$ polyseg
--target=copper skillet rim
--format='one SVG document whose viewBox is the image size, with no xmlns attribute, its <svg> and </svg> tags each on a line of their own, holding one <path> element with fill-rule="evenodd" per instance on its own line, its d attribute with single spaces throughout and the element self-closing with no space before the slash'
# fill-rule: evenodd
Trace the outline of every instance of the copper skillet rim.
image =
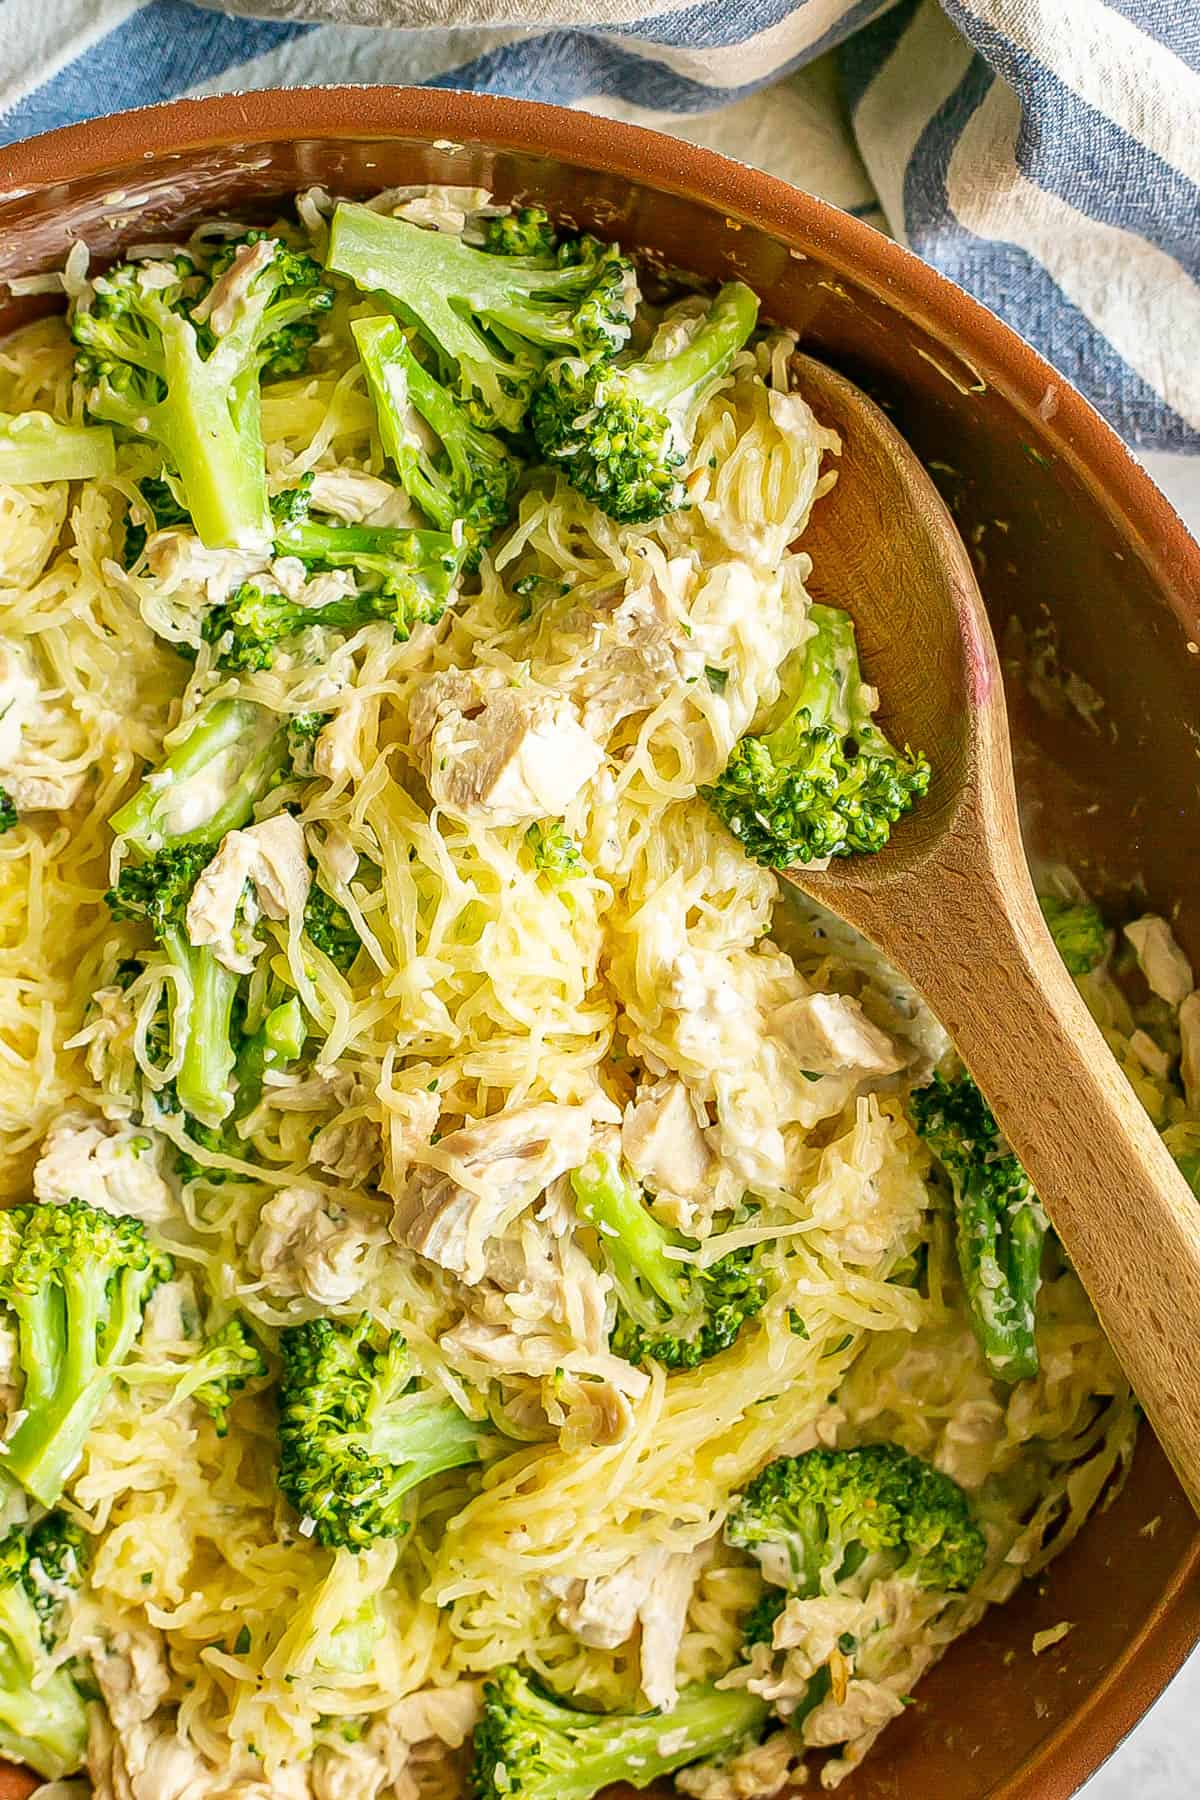
<svg viewBox="0 0 1200 1800">
<path fill-rule="evenodd" d="M 817 254 L 947 345 L 967 369 L 1000 390 L 1089 489 L 1100 494 L 1161 586 L 1187 635 L 1200 639 L 1200 547 L 1120 438 L 1069 382 L 992 312 L 899 244 L 835 207 L 768 174 L 656 131 L 546 104 L 446 89 L 342 85 L 254 92 L 166 102 L 51 131 L 0 151 L 0 211 L 32 190 L 145 162 L 148 167 L 177 153 L 257 142 L 402 136 L 451 143 L 477 143 L 617 175 L 642 186 L 700 201 L 735 221 Z M 1200 1530 L 1155 1609 L 1075 1712 L 991 1793 L 994 1800 L 1067 1800 L 1108 1757 L 1175 1675 L 1200 1637 Z"/>
</svg>

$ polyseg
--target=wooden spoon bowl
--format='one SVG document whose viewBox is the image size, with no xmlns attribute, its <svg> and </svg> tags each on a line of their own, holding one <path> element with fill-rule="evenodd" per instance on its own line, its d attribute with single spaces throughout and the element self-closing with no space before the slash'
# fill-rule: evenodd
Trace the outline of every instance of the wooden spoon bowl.
<svg viewBox="0 0 1200 1800">
<path fill-rule="evenodd" d="M 879 409 L 847 379 L 808 357 L 796 357 L 796 385 L 844 441 L 838 482 L 815 507 L 802 543 L 813 559 L 812 595 L 849 611 L 856 623 L 864 671 L 883 696 L 882 723 L 894 741 L 923 751 L 934 769 L 929 796 L 899 824 L 883 853 L 834 863 L 827 871 L 790 870 L 786 878 L 862 932 L 918 987 L 946 1027 L 1029 1175 L 1152 1424 L 1194 1506 L 1200 1505 L 1200 1207 L 1114 1060 L 1055 949 L 1037 903 L 1019 831 L 1003 686 L 994 640 L 965 547 L 923 466 Z"/>
</svg>

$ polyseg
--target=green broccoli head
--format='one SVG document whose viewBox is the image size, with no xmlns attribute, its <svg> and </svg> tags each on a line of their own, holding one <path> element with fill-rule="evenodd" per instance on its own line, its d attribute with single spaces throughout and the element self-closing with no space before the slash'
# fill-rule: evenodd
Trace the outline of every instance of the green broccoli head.
<svg viewBox="0 0 1200 1800">
<path fill-rule="evenodd" d="M 67 1666 L 53 1667 L 49 1657 L 64 1632 L 67 1613 L 88 1565 L 84 1535 L 53 1513 L 29 1531 L 15 1529 L 0 1541 L 0 1753 L 52 1781 L 73 1774 L 83 1766 L 87 1741 L 86 1704 Z"/>
<path fill-rule="evenodd" d="M 1164 1143 L 1174 1159 L 1178 1168 L 1196 1196 L 1200 1199 L 1200 1121 L 1185 1120 L 1171 1125 L 1162 1134 Z"/>
<path fill-rule="evenodd" d="M 462 567 L 469 572 L 477 567 L 486 544 L 512 519 L 523 464 L 501 438 L 473 423 L 469 410 L 416 359 L 400 326 L 390 317 L 358 319 L 351 326 L 374 405 L 381 441 L 407 493 L 438 529 L 462 536 Z M 415 411 L 426 430 L 414 430 L 411 415 Z"/>
<path fill-rule="evenodd" d="M 694 1270 L 672 1253 L 684 1246 L 684 1240 L 658 1223 L 645 1204 L 640 1190 L 613 1156 L 598 1151 L 570 1176 L 579 1215 L 593 1226 L 616 1288 L 618 1307 L 610 1342 L 615 1353 L 636 1364 L 650 1359 L 671 1370 L 690 1369 L 731 1347 L 745 1325 L 761 1311 L 768 1294 L 752 1251 L 737 1250 L 702 1270 Z"/>
<path fill-rule="evenodd" d="M 54 1506 L 79 1460 L 86 1437 L 116 1373 L 127 1358 L 140 1331 L 144 1308 L 155 1287 L 172 1273 L 171 1259 L 151 1246 L 143 1223 L 72 1200 L 62 1205 L 19 1206 L 0 1215 L 0 1297 L 15 1330 L 24 1382 L 19 1424 L 8 1436 L 5 1470 L 45 1506 Z"/>
<path fill-rule="evenodd" d="M 0 785 L 0 837 L 16 826 L 19 821 L 18 811 L 11 795 L 6 788 Z"/>
<path fill-rule="evenodd" d="M 328 957 L 344 976 L 354 964 L 361 946 L 361 939 L 346 908 L 314 883 L 310 888 L 304 919 L 305 933 L 311 943 Z"/>
<path fill-rule="evenodd" d="M 500 1668 L 485 1685 L 482 1716 L 474 1734 L 471 1790 L 476 1800 L 585 1800 L 617 1781 L 641 1790 L 688 1763 L 735 1752 L 760 1739 L 771 1715 L 767 1704 L 742 1688 L 723 1692 L 707 1684 L 685 1689 L 672 1709 L 638 1714 L 608 1714 L 580 1711 L 541 1691 L 520 1668 L 510 1665 Z"/>
<path fill-rule="evenodd" d="M 370 294 L 385 294 L 400 316 L 414 327 L 437 360 L 439 374 L 474 423 L 486 429 L 520 430 L 537 380 L 549 356 L 563 352 L 590 360 L 612 356 L 628 339 L 639 294 L 632 266 L 615 248 L 582 239 L 574 260 L 546 267 L 540 259 L 500 256 L 467 245 L 460 237 L 428 230 L 359 205 L 341 204 L 332 221 L 328 266 Z"/>
<path fill-rule="evenodd" d="M 167 480 L 155 477 L 144 477 L 138 484 L 142 511 L 149 514 L 155 531 L 175 526 L 191 525 L 190 514 L 181 503 Z M 124 527 L 123 566 L 129 570 L 140 559 L 148 537 L 148 529 L 145 523 L 134 523 L 128 515 Z"/>
<path fill-rule="evenodd" d="M 587 865 L 578 845 L 559 821 L 547 820 L 530 825 L 525 834 L 525 841 L 532 855 L 535 867 L 553 887 L 559 888 L 587 873 Z"/>
<path fill-rule="evenodd" d="M 1035 1376 L 1039 1365 L 1036 1338 L 1036 1306 L 1047 1221 L 1027 1174 L 1004 1140 L 989 1106 L 969 1074 L 951 1080 L 938 1074 L 930 1084 L 912 1093 L 910 1105 L 914 1125 L 948 1178 L 954 1195 L 958 1257 L 971 1324 L 993 1375 L 1010 1383 Z"/>
<path fill-rule="evenodd" d="M 773 1586 L 767 1588 L 761 1597 L 745 1615 L 742 1622 L 743 1640 L 748 1649 L 760 1643 L 769 1646 L 773 1644 L 775 1623 L 787 1605 L 789 1596 L 785 1589 Z"/>
<path fill-rule="evenodd" d="M 1072 903 L 1048 895 L 1039 897 L 1039 905 L 1058 951 L 1069 973 L 1076 977 L 1085 975 L 1105 960 L 1108 954 L 1108 935 L 1099 908 L 1090 902 Z"/>
<path fill-rule="evenodd" d="M 276 554 L 297 558 L 314 571 L 343 569 L 354 573 L 358 592 L 322 606 L 302 608 L 308 623 L 352 631 L 375 617 L 388 619 L 400 639 L 407 639 L 418 624 L 436 624 L 450 602 L 463 567 L 465 550 L 461 532 L 418 530 L 380 526 L 323 524 L 308 517 L 302 501 L 291 515 L 276 519 Z"/>
<path fill-rule="evenodd" d="M 209 1338 L 188 1371 L 185 1379 L 186 1393 L 212 1418 L 218 1438 L 226 1436 L 229 1428 L 229 1412 L 235 1398 L 249 1383 L 266 1377 L 267 1366 L 257 1341 L 243 1318 L 234 1314 Z"/>
<path fill-rule="evenodd" d="M 843 1450 L 814 1449 L 796 1457 L 781 1457 L 765 1467 L 737 1497 L 725 1523 L 726 1542 L 756 1556 L 768 1581 L 804 1598 L 835 1591 L 853 1579 L 861 1592 L 876 1577 L 910 1580 L 919 1588 L 958 1592 L 969 1588 L 982 1573 L 987 1540 L 972 1518 L 964 1491 L 949 1477 L 895 1445 L 884 1443 Z"/>
<path fill-rule="evenodd" d="M 333 297 L 316 264 L 268 234 L 251 233 L 221 250 L 210 269 L 188 254 L 174 258 L 174 282 L 158 286 L 160 268 L 121 262 L 96 280 L 90 297 L 74 304 L 69 321 L 77 346 L 76 373 L 89 414 L 158 444 L 177 479 L 198 534 L 209 547 L 261 549 L 270 538 L 259 387 L 260 376 L 299 368 Z"/>
<path fill-rule="evenodd" d="M 140 919 L 145 921 L 160 941 L 184 926 L 187 905 L 197 878 L 216 852 L 218 845 L 214 840 L 164 846 L 140 864 L 127 864 L 121 869 L 116 885 L 106 893 L 105 899 L 115 919 Z"/>
<path fill-rule="evenodd" d="M 874 723 L 871 711 L 873 693 L 862 680 L 852 621 L 838 609 L 815 605 L 809 614 L 816 631 L 806 646 L 798 684 L 787 696 L 785 717 L 766 732 L 741 739 L 716 783 L 701 790 L 710 806 L 755 861 L 780 869 L 830 858 L 879 852 L 887 843 L 893 826 L 928 791 L 931 769 L 923 756 L 896 749 Z"/>
<path fill-rule="evenodd" d="M 279 1343 L 284 1366 L 279 1396 L 279 1486 L 320 1545 L 359 1552 L 380 1539 L 402 1535 L 410 1528 L 409 1493 L 432 1475 L 480 1461 L 489 1431 L 465 1416 L 451 1400 L 420 1385 L 404 1340 L 364 1315 L 351 1323 L 321 1317 L 284 1330 Z"/>
<path fill-rule="evenodd" d="M 558 242 L 557 234 L 547 212 L 538 205 L 516 208 L 504 215 L 487 219 L 484 229 L 483 250 L 495 255 L 537 259 L 547 266 L 553 261 Z"/>
<path fill-rule="evenodd" d="M 645 524 L 682 505 L 686 495 L 682 474 L 690 457 L 695 424 L 702 406 L 754 329 L 759 302 L 743 283 L 729 283 L 720 290 L 702 322 L 682 347 L 669 353 L 653 346 L 645 359 L 630 363 L 596 363 L 568 355 L 549 364 L 534 396 L 530 420 L 539 450 L 548 461 L 562 468 L 574 487 L 617 521 L 628 524 Z"/>
</svg>

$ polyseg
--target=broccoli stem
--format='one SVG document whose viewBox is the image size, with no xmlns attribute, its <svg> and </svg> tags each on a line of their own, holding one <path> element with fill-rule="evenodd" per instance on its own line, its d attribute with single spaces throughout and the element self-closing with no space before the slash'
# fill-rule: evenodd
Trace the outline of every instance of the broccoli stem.
<svg viewBox="0 0 1200 1800">
<path fill-rule="evenodd" d="M 623 1172 L 616 1157 L 596 1151 L 570 1177 L 580 1215 L 596 1229 L 623 1289 L 635 1294 L 639 1277 L 674 1314 L 685 1314 L 689 1307 L 689 1283 L 680 1266 L 665 1254 L 674 1242 L 670 1233 L 660 1226 L 643 1202 L 640 1190 Z M 662 1324 L 651 1317 L 641 1323 Z"/>
<path fill-rule="evenodd" d="M 235 1103 L 231 1082 L 236 1059 L 233 1043 L 233 1010 L 241 978 L 223 967 L 208 947 L 191 947 L 183 931 L 175 928 L 162 939 L 167 952 L 185 974 L 190 994 L 186 1005 L 172 1008 L 172 1049 L 182 1055 L 175 1085 L 180 1104 L 188 1114 L 207 1126 L 218 1126 L 227 1116 Z"/>
<path fill-rule="evenodd" d="M 453 428 L 458 409 L 440 403 L 450 400 L 446 390 L 426 373 L 412 354 L 400 325 L 391 316 L 353 320 L 351 328 L 374 406 L 382 449 L 397 470 L 405 476 L 405 484 L 413 499 L 441 529 L 451 529 L 454 515 L 446 505 L 446 489 L 425 478 L 407 420 L 410 402 L 442 438 Z"/>
<path fill-rule="evenodd" d="M 287 759 L 287 731 L 267 709 L 250 702 L 227 699 L 216 703 L 200 716 L 189 735 L 143 783 L 136 793 L 108 821 L 114 833 L 148 854 L 167 841 L 177 845 L 219 840 L 224 834 L 245 824 Z"/>
<path fill-rule="evenodd" d="M 580 1711 L 537 1689 L 521 1671 L 509 1664 L 485 1686 L 483 1715 L 475 1731 L 471 1787 L 477 1800 L 586 1800 L 617 1781 L 641 1790 L 675 1770 L 708 1757 L 732 1753 L 761 1737 L 771 1713 L 768 1703 L 744 1689 L 721 1690 L 703 1683 L 684 1690 L 671 1710 L 637 1714 L 610 1714 Z"/>
<path fill-rule="evenodd" d="M 623 384 L 627 384 L 644 405 L 670 412 L 681 397 L 687 397 L 687 412 L 696 411 L 712 385 L 726 374 L 733 359 L 756 325 L 759 301 L 753 291 L 742 282 L 725 283 L 718 292 L 699 329 L 685 346 L 665 358 L 639 361 L 617 371 Z"/>
<path fill-rule="evenodd" d="M 108 477 L 115 473 L 115 453 L 112 432 L 106 427 L 86 427 L 63 424 L 45 412 L 33 411 L 19 414 L 0 412 L 0 482 L 18 485 L 35 483 Z"/>
<path fill-rule="evenodd" d="M 957 1250 L 968 1309 L 988 1365 L 1006 1381 L 1015 1382 L 1036 1377 L 1039 1365 L 1036 1337 L 1036 1296 L 1040 1283 L 1046 1221 L 1035 1201 L 1021 1204 L 1003 1218 L 998 1217 L 994 1195 L 968 1178 L 963 1184 L 957 1224 Z"/>
<path fill-rule="evenodd" d="M 75 1773 L 83 1764 L 87 1735 L 87 1709 L 79 1691 L 65 1667 L 46 1675 L 38 1673 L 45 1661 L 36 1616 L 27 1598 L 6 1597 L 0 1601 L 0 1754 L 35 1771 L 50 1781 Z"/>
<path fill-rule="evenodd" d="M 371 1451 L 391 1466 L 385 1485 L 387 1496 L 396 1500 L 437 1473 L 479 1462 L 481 1423 L 468 1417 L 447 1397 L 433 1396 L 408 1403 L 401 1411 L 383 1415 L 370 1431 Z"/>
<path fill-rule="evenodd" d="M 803 670 L 798 689 L 790 696 L 788 716 L 774 729 L 763 734 L 763 740 L 780 760 L 787 756 L 792 737 L 809 725 L 825 725 L 842 732 L 853 730 L 859 740 L 880 735 L 865 702 L 853 621 L 847 612 L 816 603 L 810 608 L 809 621 L 816 628 L 803 647 Z"/>
<path fill-rule="evenodd" d="M 201 358 L 194 326 L 181 316 L 167 313 L 162 320 L 163 374 L 169 398 L 160 405 L 156 433 L 180 479 L 198 536 L 210 547 L 260 549 L 270 541 L 271 523 L 268 503 L 257 368 L 239 367 L 221 346 L 207 359 Z"/>
</svg>

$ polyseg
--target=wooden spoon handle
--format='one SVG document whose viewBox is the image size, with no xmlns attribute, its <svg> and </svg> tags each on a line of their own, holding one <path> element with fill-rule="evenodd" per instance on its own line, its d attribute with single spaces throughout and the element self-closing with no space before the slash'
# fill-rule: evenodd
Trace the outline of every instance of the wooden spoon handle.
<svg viewBox="0 0 1200 1800">
<path fill-rule="evenodd" d="M 943 1022 L 1037 1189 L 1139 1399 L 1194 1506 L 1200 1511 L 1200 1207 L 1116 1062 L 1053 946 L 1023 868 L 1020 880 L 1009 879 L 1004 906 L 987 882 L 950 883 L 956 905 L 938 912 L 943 926 L 954 917 L 954 932 L 914 932 L 905 944 L 907 970 Z"/>
</svg>

